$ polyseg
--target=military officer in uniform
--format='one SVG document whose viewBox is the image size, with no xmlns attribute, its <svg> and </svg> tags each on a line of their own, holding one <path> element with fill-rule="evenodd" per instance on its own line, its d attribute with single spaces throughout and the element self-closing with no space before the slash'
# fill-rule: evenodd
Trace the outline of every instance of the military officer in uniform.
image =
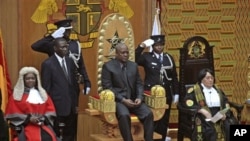
<svg viewBox="0 0 250 141">
<path fill-rule="evenodd" d="M 155 35 L 150 37 L 152 38 L 144 41 L 136 48 L 135 53 L 135 59 L 138 64 L 139 65 L 143 67 L 145 72 L 144 87 L 145 90 L 149 90 L 155 85 L 161 85 L 165 88 L 167 96 L 167 103 L 169 107 L 165 112 L 164 116 L 160 120 L 155 122 L 154 125 L 155 131 L 161 134 L 163 136 L 162 137 L 161 141 L 165 141 L 165 140 L 167 133 L 168 126 L 171 106 L 172 101 L 174 98 L 174 103 L 178 102 L 179 96 L 179 90 L 178 86 L 179 84 L 177 76 L 176 68 L 175 63 L 173 58 L 170 54 L 166 53 L 163 52 L 165 44 L 165 36 L 163 35 Z M 146 47 L 149 47 L 152 46 L 153 50 L 150 52 L 143 52 Z"/>
</svg>

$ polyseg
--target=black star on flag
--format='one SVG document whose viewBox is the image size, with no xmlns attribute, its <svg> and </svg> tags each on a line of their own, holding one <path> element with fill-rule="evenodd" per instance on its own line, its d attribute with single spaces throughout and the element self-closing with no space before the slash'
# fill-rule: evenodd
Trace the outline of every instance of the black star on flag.
<svg viewBox="0 0 250 141">
<path fill-rule="evenodd" d="M 119 38 L 118 32 L 116 31 L 114 35 L 111 39 L 107 39 L 107 41 L 111 44 L 110 53 L 114 51 L 115 47 L 118 43 L 124 43 L 124 39 Z"/>
</svg>

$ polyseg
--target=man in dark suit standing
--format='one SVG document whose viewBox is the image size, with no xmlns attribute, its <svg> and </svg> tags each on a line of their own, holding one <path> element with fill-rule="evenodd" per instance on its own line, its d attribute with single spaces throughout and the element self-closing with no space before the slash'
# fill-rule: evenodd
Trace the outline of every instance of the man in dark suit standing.
<svg viewBox="0 0 250 141">
<path fill-rule="evenodd" d="M 75 72 L 77 76 L 78 80 L 74 83 L 77 83 L 84 84 L 84 89 L 81 91 L 85 94 L 89 94 L 91 86 L 91 83 L 88 76 L 83 58 L 79 41 L 70 39 L 70 35 L 73 27 L 71 26 L 72 20 L 70 19 L 63 19 L 65 20 L 61 20 L 54 23 L 57 27 L 57 30 L 56 30 L 51 34 L 48 35 L 32 44 L 31 46 L 33 50 L 44 53 L 48 54 L 48 56 L 52 56 L 54 54 L 53 41 L 56 38 L 62 37 L 66 39 L 66 40 L 69 45 L 69 51 L 68 55 L 74 62 L 76 66 L 76 68 Z M 80 90 L 79 85 L 78 84 L 77 91 L 79 94 Z"/>
<path fill-rule="evenodd" d="M 133 139 L 131 133 L 131 125 L 130 112 L 138 116 L 144 127 L 144 135 L 145 141 L 153 141 L 153 115 L 151 111 L 143 101 L 143 95 L 144 91 L 142 82 L 139 75 L 137 63 L 128 60 L 129 54 L 128 47 L 124 43 L 120 43 L 116 45 L 116 55 L 115 59 L 113 59 L 104 64 L 102 68 L 102 77 L 101 75 L 102 85 L 103 89 L 109 89 L 115 94 L 116 108 L 116 114 L 120 130 L 122 136 L 124 141 L 132 141 Z"/>
<path fill-rule="evenodd" d="M 55 130 L 59 135 L 59 123 L 64 123 L 65 127 L 63 129 L 63 141 L 74 141 L 76 137 L 76 131 L 77 121 L 76 123 L 77 116 L 78 96 L 76 83 L 74 83 L 76 80 L 75 74 L 74 72 L 76 67 L 72 59 L 67 56 L 68 52 L 68 45 L 67 41 L 63 38 L 56 38 L 54 42 L 54 46 L 55 54 L 50 57 L 43 62 L 41 68 L 41 72 L 42 84 L 44 88 L 48 93 L 52 99 L 56 109 L 57 116 L 55 124 Z"/>
<path fill-rule="evenodd" d="M 165 140 L 167 133 L 168 126 L 171 106 L 172 102 L 176 103 L 178 102 L 179 94 L 179 84 L 176 70 L 176 66 L 173 57 L 168 53 L 164 53 L 165 37 L 164 35 L 153 35 L 150 39 L 146 40 L 143 42 L 136 48 L 135 53 L 135 59 L 138 65 L 143 66 L 145 72 L 145 76 L 144 85 L 145 90 L 149 90 L 155 85 L 161 85 L 165 88 L 167 96 L 167 103 L 169 107 L 165 112 L 164 116 L 159 120 L 154 123 L 155 129 L 155 131 L 161 134 L 163 138 L 159 141 L 165 141 Z M 143 51 L 146 47 L 150 47 L 152 45 L 153 50 L 150 52 L 143 52 Z"/>
</svg>

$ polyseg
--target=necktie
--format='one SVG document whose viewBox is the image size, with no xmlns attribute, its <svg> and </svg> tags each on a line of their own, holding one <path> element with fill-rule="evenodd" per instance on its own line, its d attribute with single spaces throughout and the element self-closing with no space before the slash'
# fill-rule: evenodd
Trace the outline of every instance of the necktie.
<svg viewBox="0 0 250 141">
<path fill-rule="evenodd" d="M 61 66 L 67 79 L 68 79 L 68 74 L 65 66 L 65 62 L 64 59 L 62 59 L 61 64 Z"/>
<path fill-rule="evenodd" d="M 126 64 L 123 64 L 122 66 L 122 70 L 125 81 L 126 86 L 127 90 L 127 98 L 129 99 L 131 94 L 131 90 L 129 85 L 126 71 Z"/>
<path fill-rule="evenodd" d="M 162 55 L 159 55 L 159 59 L 158 57 L 160 63 L 164 62 L 163 61 Z"/>
<path fill-rule="evenodd" d="M 122 66 L 122 70 L 125 81 L 127 84 L 127 78 L 126 69 L 126 65 L 124 63 Z"/>
</svg>

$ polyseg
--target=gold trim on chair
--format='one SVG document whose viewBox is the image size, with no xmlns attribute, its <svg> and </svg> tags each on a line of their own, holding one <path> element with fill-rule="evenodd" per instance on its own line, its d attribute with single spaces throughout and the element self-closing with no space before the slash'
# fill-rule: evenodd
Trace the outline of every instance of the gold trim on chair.
<svg viewBox="0 0 250 141">
<path fill-rule="evenodd" d="M 132 26 L 128 20 L 123 16 L 117 13 L 114 13 L 109 15 L 103 20 L 99 29 L 99 34 L 98 53 L 98 91 L 99 93 L 102 89 L 101 84 L 101 77 L 102 65 L 107 61 L 115 56 L 114 48 L 113 47 L 119 42 L 123 42 L 128 46 L 130 55 L 129 60 L 134 60 L 134 35 L 133 31 Z"/>
<path fill-rule="evenodd" d="M 120 133 L 115 111 L 116 106 L 114 93 L 110 89 L 103 90 L 101 83 L 101 73 L 103 64 L 111 59 L 115 58 L 115 48 L 116 44 L 120 43 L 124 43 L 128 46 L 129 50 L 129 60 L 134 61 L 134 36 L 131 24 L 129 22 L 125 17 L 117 13 L 114 13 L 107 16 L 102 22 L 99 29 L 98 58 L 98 70 L 97 74 L 98 78 L 98 95 L 93 96 L 89 96 L 89 102 L 88 104 L 89 108 L 85 110 L 88 115 L 98 117 L 102 122 L 103 133 L 97 134 L 91 134 L 91 139 L 101 141 L 112 140 L 122 140 Z M 159 120 L 164 114 L 166 107 L 167 109 L 165 92 L 164 88 L 157 86 L 152 91 L 147 94 L 144 94 L 147 100 L 146 104 L 150 106 L 154 116 L 154 120 Z M 131 130 L 134 140 L 143 140 L 143 127 L 139 120 L 135 115 L 131 115 Z M 158 134 L 154 132 L 154 139 L 159 139 L 162 137 Z"/>
</svg>

